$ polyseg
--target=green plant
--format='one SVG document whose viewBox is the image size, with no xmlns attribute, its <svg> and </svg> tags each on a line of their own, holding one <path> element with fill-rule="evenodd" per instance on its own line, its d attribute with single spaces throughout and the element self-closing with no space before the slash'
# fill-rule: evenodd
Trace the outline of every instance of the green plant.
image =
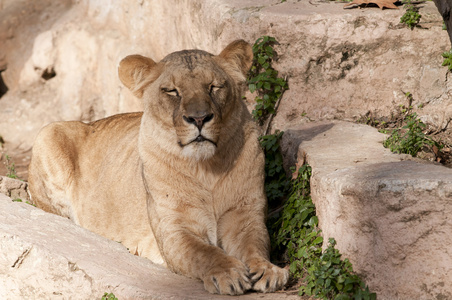
<svg viewBox="0 0 452 300">
<path fill-rule="evenodd" d="M 442 53 L 444 60 L 442 64 L 442 66 L 447 66 L 449 71 L 451 71 L 452 69 L 452 49 L 448 51 Z"/>
<path fill-rule="evenodd" d="M 402 2 L 406 5 L 403 6 L 407 9 L 406 10 L 405 14 L 401 17 L 400 22 L 405 24 L 412 30 L 414 29 L 413 28 L 419 24 L 421 17 L 419 13 L 419 8 L 412 4 L 411 0 L 405 0 Z"/>
<path fill-rule="evenodd" d="M 353 271 L 352 265 L 348 259 L 342 260 L 339 251 L 335 248 L 336 242 L 334 238 L 330 238 L 328 246 L 316 260 L 315 258 L 307 269 L 307 274 L 305 279 L 308 283 L 300 288 L 300 294 L 304 294 L 323 299 L 355 299 L 372 300 L 376 299 L 376 294 L 370 292 L 368 288 L 362 280 Z"/>
<path fill-rule="evenodd" d="M 284 132 L 277 131 L 273 134 L 259 137 L 260 144 L 264 151 L 265 155 L 265 190 L 269 203 L 274 203 L 285 195 L 288 191 L 290 183 L 283 167 L 283 160 L 280 148 L 280 141 Z"/>
<path fill-rule="evenodd" d="M 104 293 L 104 294 L 101 299 L 102 300 L 118 300 L 118 298 L 116 298 L 116 296 L 112 293 Z"/>
<path fill-rule="evenodd" d="M 399 107 L 400 107 L 402 111 L 401 112 L 403 113 L 407 111 L 407 110 L 411 110 L 412 109 L 412 105 L 414 98 L 413 100 L 413 96 L 411 92 L 405 92 L 405 96 L 408 102 L 408 108 L 407 108 L 403 105 L 399 105 Z M 402 110 L 405 109 L 405 111 Z"/>
<path fill-rule="evenodd" d="M 399 153 L 409 154 L 415 157 L 425 146 L 437 146 L 440 150 L 441 146 L 429 137 L 423 132 L 426 126 L 418 117 L 416 113 L 410 113 L 405 118 L 406 125 L 399 129 L 393 130 L 389 137 L 383 143 L 384 147 L 389 148 L 392 152 Z"/>
<path fill-rule="evenodd" d="M 278 100 L 282 95 L 284 91 L 289 87 L 286 80 L 278 77 L 278 72 L 272 68 L 272 62 L 276 54 L 272 46 L 277 43 L 275 38 L 268 36 L 263 36 L 256 40 L 253 46 L 253 63 L 248 76 L 248 86 L 251 93 L 257 92 L 256 103 L 254 110 L 252 112 L 253 117 L 261 126 L 268 116 L 275 113 L 275 106 Z"/>
<path fill-rule="evenodd" d="M 285 248 L 290 266 L 290 273 L 297 279 L 302 279 L 302 285 L 299 291 L 300 295 L 308 295 L 323 299 L 376 299 L 376 294 L 370 292 L 361 279 L 354 272 L 351 264 L 348 259 L 342 260 L 339 251 L 333 247 L 337 244 L 334 239 L 329 239 L 329 246 L 322 252 L 323 237 L 318 226 L 318 219 L 315 214 L 315 208 L 310 196 L 310 178 L 312 171 L 310 165 L 303 165 L 298 171 L 298 175 L 292 182 L 291 192 L 280 217 L 273 225 L 272 236 L 272 247 L 280 251 Z"/>
<path fill-rule="evenodd" d="M 23 200 L 19 198 L 15 198 L 17 199 L 14 199 L 11 201 L 16 202 L 23 202 Z M 36 205 L 27 200 L 27 201 L 24 202 L 28 204 L 36 207 Z"/>
<path fill-rule="evenodd" d="M 12 161 L 9 155 L 5 155 L 5 160 L 6 158 L 5 164 L 8 171 L 8 172 L 6 175 L 7 177 L 15 179 L 19 179 L 18 175 L 16 173 L 15 167 L 15 163 L 13 162 Z"/>
<path fill-rule="evenodd" d="M 287 252 L 289 259 L 291 273 L 297 275 L 298 266 L 300 262 L 296 259 L 299 255 L 304 256 L 307 248 L 317 236 L 318 230 L 317 228 L 318 220 L 315 214 L 315 207 L 312 202 L 310 196 L 310 185 L 311 167 L 307 165 L 303 165 L 299 170 L 297 178 L 292 181 L 291 191 L 290 195 L 285 204 L 280 218 L 274 223 L 273 227 L 275 234 L 272 239 L 274 243 L 272 247 L 280 250 L 285 248 Z M 322 243 L 318 239 L 317 242 Z"/>
</svg>

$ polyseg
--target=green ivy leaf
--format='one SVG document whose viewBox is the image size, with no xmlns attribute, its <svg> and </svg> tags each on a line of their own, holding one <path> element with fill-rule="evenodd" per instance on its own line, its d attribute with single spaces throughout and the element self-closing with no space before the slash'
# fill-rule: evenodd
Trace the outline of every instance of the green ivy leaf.
<svg viewBox="0 0 452 300">
<path fill-rule="evenodd" d="M 315 245 L 323 243 L 323 237 L 320 237 L 320 236 L 316 238 L 313 242 L 314 246 Z"/>
</svg>

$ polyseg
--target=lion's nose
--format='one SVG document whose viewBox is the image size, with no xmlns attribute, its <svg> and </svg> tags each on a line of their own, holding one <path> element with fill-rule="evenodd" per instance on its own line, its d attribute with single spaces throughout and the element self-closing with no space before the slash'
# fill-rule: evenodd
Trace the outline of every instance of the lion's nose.
<svg viewBox="0 0 452 300">
<path fill-rule="evenodd" d="M 183 118 L 187 123 L 192 124 L 194 124 L 201 132 L 203 125 L 213 119 L 214 115 L 212 114 L 205 114 L 207 115 L 199 116 L 183 116 Z"/>
</svg>

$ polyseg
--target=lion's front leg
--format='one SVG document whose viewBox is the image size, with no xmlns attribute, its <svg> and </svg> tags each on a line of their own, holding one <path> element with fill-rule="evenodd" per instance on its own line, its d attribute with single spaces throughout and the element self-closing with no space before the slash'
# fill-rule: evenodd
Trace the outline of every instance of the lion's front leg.
<svg viewBox="0 0 452 300">
<path fill-rule="evenodd" d="M 190 212 L 186 211 L 184 215 L 178 216 L 168 216 L 160 220 L 164 226 L 154 226 L 157 232 L 156 236 L 163 256 L 169 268 L 175 272 L 189 277 L 201 279 L 204 283 L 205 289 L 211 293 L 238 295 L 242 294 L 251 288 L 251 283 L 247 266 L 241 261 L 235 257 L 229 256 L 221 249 L 215 245 L 204 230 L 206 228 L 203 223 L 202 217 L 197 220 L 187 217 L 191 215 L 196 216 L 201 216 L 200 211 L 194 211 Z"/>
<path fill-rule="evenodd" d="M 273 264 L 269 261 L 269 249 L 270 243 L 267 229 L 265 225 L 263 212 L 246 206 L 234 209 L 227 212 L 219 221 L 219 239 L 221 242 L 221 247 L 225 250 L 227 254 L 234 256 L 245 263 L 249 270 L 251 283 L 254 290 L 266 293 L 275 291 L 285 286 L 289 278 L 289 274 L 288 270 L 280 268 Z M 248 217 L 253 215 L 253 218 Z"/>
</svg>

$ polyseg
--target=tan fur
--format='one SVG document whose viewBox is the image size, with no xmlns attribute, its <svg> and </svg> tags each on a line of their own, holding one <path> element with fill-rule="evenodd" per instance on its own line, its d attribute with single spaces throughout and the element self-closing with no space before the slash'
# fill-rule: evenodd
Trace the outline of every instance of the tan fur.
<svg viewBox="0 0 452 300">
<path fill-rule="evenodd" d="M 43 209 L 70 218 L 80 225 L 106 237 L 122 243 L 133 253 L 137 253 L 180 274 L 203 280 L 205 288 L 212 293 L 241 294 L 250 289 L 265 292 L 271 292 L 284 286 L 288 279 L 288 272 L 269 263 L 269 237 L 265 226 L 266 200 L 264 192 L 264 157 L 257 140 L 258 132 L 241 98 L 241 85 L 252 62 L 251 46 L 240 40 L 232 43 L 217 56 L 198 50 L 174 52 L 158 63 L 139 55 L 127 56 L 119 65 L 119 76 L 124 85 L 144 101 L 144 112 L 117 115 L 88 124 L 77 122 L 62 122 L 50 124 L 41 131 L 35 143 L 29 171 L 30 190 L 34 202 Z"/>
</svg>

